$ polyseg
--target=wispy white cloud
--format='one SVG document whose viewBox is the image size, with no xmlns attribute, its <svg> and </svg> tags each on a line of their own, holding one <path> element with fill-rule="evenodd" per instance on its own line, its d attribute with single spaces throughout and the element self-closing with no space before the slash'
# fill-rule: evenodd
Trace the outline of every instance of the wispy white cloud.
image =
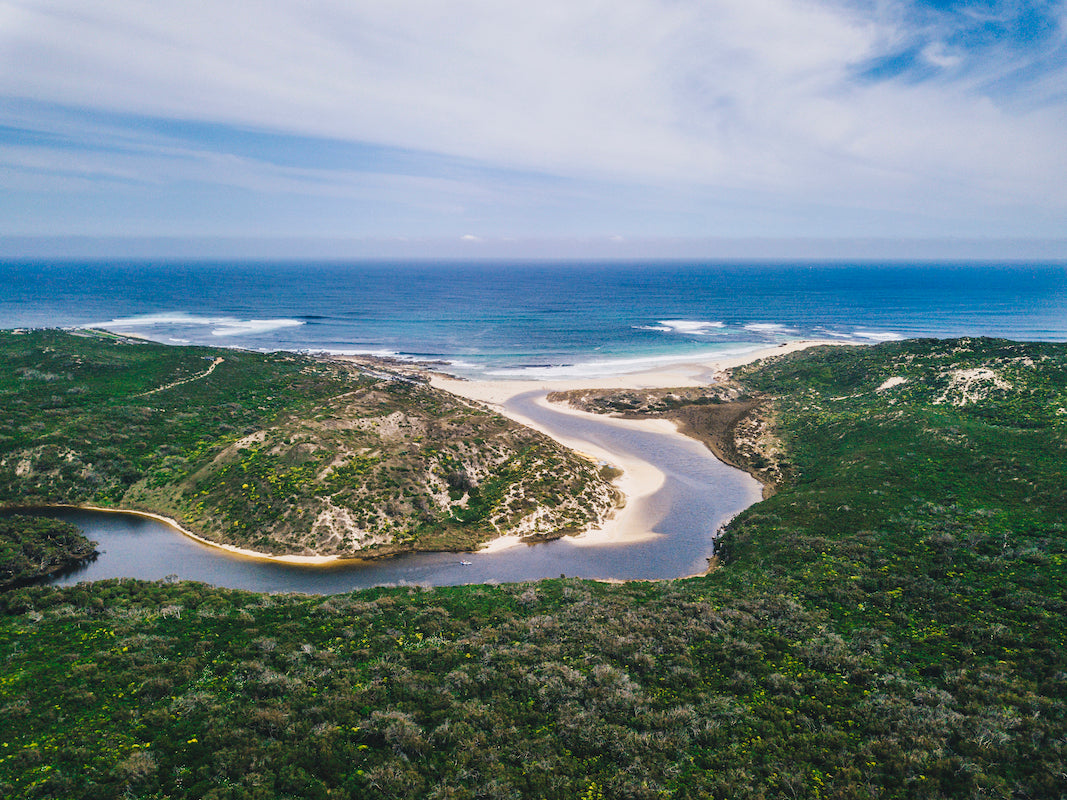
<svg viewBox="0 0 1067 800">
<path fill-rule="evenodd" d="M 930 64 L 935 67 L 946 69 L 958 66 L 962 61 L 962 56 L 958 53 L 950 51 L 943 42 L 932 42 L 924 47 L 921 52 L 923 58 Z"/>
<path fill-rule="evenodd" d="M 898 230 L 908 229 L 910 215 L 933 216 L 951 226 L 969 216 L 1011 223 L 1040 216 L 1059 223 L 1067 212 L 1067 76 L 1063 3 L 1047 5 L 1042 35 L 1020 43 L 994 34 L 1015 19 L 1004 3 L 949 14 L 925 4 L 799 0 L 583 0 L 510 5 L 489 0 L 277 3 L 242 1 L 169 4 L 124 0 L 89 6 L 69 0 L 0 1 L 0 94 L 64 106 L 367 144 L 461 160 L 489 170 L 558 176 L 571 186 L 586 182 L 591 203 L 606 186 L 653 187 L 684 210 L 690 227 L 717 223 L 696 213 L 708 191 L 744 198 L 783 217 L 806 203 L 889 215 Z M 47 120 L 32 112 L 16 122 L 61 133 L 71 141 L 109 141 L 117 152 L 78 153 L 64 144 L 8 145 L 0 154 L 9 169 L 114 181 L 219 183 L 256 193 L 360 196 L 388 181 L 396 202 L 418 204 L 416 183 L 445 181 L 458 211 L 500 201 L 507 181 L 476 174 L 385 176 L 391 168 L 339 163 L 317 169 L 286 166 L 267 154 L 242 154 L 224 134 L 209 142 L 167 142 L 161 133 L 87 119 Z M 541 188 L 534 203 L 551 204 L 550 190 Z"/>
</svg>

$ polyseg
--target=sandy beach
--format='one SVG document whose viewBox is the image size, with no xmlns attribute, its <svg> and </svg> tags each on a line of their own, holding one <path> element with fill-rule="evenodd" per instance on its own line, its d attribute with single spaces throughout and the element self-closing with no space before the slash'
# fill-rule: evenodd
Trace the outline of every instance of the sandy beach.
<svg viewBox="0 0 1067 800">
<path fill-rule="evenodd" d="M 517 395 L 532 391 L 554 392 L 581 389 L 647 389 L 703 386 L 714 382 L 717 375 L 725 370 L 772 356 L 781 355 L 821 345 L 841 346 L 841 341 L 823 340 L 799 340 L 772 346 L 701 360 L 675 362 L 649 370 L 622 373 L 606 377 L 596 377 L 559 380 L 518 380 L 470 381 L 438 375 L 432 375 L 431 383 L 437 388 L 494 406 L 502 406 Z"/>
<path fill-rule="evenodd" d="M 814 340 L 803 340 L 711 359 L 671 363 L 655 369 L 587 379 L 470 381 L 434 374 L 430 383 L 436 388 L 482 403 L 518 422 L 546 434 L 567 447 L 595 460 L 609 463 L 623 472 L 616 485 L 625 498 L 625 505 L 604 525 L 570 539 L 577 545 L 589 545 L 637 541 L 653 536 L 643 502 L 661 487 L 665 475 L 639 456 L 604 451 L 589 442 L 570 439 L 547 425 L 535 421 L 510 406 L 516 398 L 532 391 L 541 395 L 533 402 L 542 407 L 549 407 L 556 412 L 580 416 L 604 425 L 614 425 L 685 438 L 671 421 L 663 420 L 622 420 L 584 412 L 565 405 L 548 403 L 547 396 L 550 392 L 580 389 L 649 389 L 703 386 L 713 383 L 724 370 L 764 358 L 793 352 L 824 344 L 837 345 L 841 342 Z M 505 536 L 490 542 L 484 549 L 490 552 L 519 544 L 521 540 L 516 536 Z"/>
<path fill-rule="evenodd" d="M 175 519 L 162 515 L 143 511 L 86 505 L 74 505 L 56 504 L 53 508 L 67 508 L 142 517 L 160 522 L 174 529 L 187 537 L 204 545 L 248 558 L 298 565 L 313 566 L 327 565 L 338 561 L 342 557 L 335 555 L 274 555 L 220 543 L 202 537 L 186 529 Z"/>
</svg>

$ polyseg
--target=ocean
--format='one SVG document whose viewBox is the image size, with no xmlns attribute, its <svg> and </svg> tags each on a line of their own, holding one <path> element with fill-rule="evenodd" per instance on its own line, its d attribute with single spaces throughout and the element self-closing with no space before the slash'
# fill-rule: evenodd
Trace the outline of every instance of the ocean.
<svg viewBox="0 0 1067 800">
<path fill-rule="evenodd" d="M 1022 340 L 1067 340 L 1067 263 L 910 263 L 626 262 L 615 263 L 307 262 L 82 262 L 0 261 L 0 328 L 95 326 L 174 344 L 199 344 L 265 350 L 378 354 L 416 361 L 448 362 L 440 368 L 468 377 L 513 378 L 589 377 L 629 371 L 696 356 L 728 354 L 804 337 L 863 343 L 915 337 L 994 336 Z"/>
</svg>

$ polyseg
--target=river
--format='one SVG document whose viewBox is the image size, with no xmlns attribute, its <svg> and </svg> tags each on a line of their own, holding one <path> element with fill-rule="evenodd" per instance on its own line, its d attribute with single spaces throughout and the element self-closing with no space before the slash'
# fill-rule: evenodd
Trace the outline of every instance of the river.
<svg viewBox="0 0 1067 800">
<path fill-rule="evenodd" d="M 170 577 L 253 591 L 329 594 L 382 585 L 444 585 L 525 581 L 558 576 L 621 580 L 678 578 L 703 572 L 714 550 L 713 536 L 721 525 L 760 498 L 760 485 L 750 475 L 721 463 L 701 443 L 683 436 L 651 432 L 625 420 L 564 413 L 540 403 L 545 393 L 531 392 L 509 400 L 508 409 L 573 442 L 588 442 L 603 451 L 623 457 L 638 456 L 665 474 L 663 486 L 640 502 L 640 515 L 654 535 L 641 541 L 610 544 L 578 544 L 568 538 L 483 553 L 416 553 L 375 561 L 346 560 L 335 565 L 309 567 L 240 556 L 201 544 L 158 521 L 128 514 L 59 509 L 45 513 L 72 522 L 99 544 L 100 557 L 49 582 L 58 585 L 120 577 L 154 580 Z"/>
</svg>

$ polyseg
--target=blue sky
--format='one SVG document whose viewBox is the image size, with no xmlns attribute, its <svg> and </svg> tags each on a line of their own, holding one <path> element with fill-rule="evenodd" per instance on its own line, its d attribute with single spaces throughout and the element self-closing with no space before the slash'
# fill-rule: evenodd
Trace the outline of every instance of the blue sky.
<svg viewBox="0 0 1067 800">
<path fill-rule="evenodd" d="M 883 0 L 547 0 L 533 5 L 486 0 L 357 2 L 84 2 L 0 0 L 0 235 L 10 241 L 72 237 L 329 242 L 356 255 L 385 243 L 409 242 L 413 254 L 441 243 L 527 247 L 663 242 L 821 239 L 896 240 L 1067 239 L 1067 11 L 1063 2 L 887 2 Z"/>
</svg>

